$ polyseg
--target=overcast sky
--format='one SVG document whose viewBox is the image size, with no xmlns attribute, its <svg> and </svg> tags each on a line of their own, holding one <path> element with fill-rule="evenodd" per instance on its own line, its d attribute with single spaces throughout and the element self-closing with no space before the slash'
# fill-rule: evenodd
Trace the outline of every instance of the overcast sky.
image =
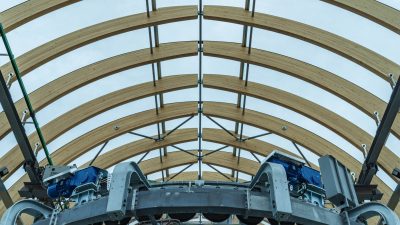
<svg viewBox="0 0 400 225">
<path fill-rule="evenodd" d="M 400 36 L 389 30 L 362 17 L 317 0 L 257 0 L 256 11 L 270 14 L 294 20 L 326 30 L 356 42 L 400 64 Z M 85 0 L 41 17 L 8 33 L 8 37 L 15 55 L 18 56 L 49 41 L 79 29 L 108 20 L 145 11 L 145 0 Z M 387 102 L 391 93 L 389 84 L 362 67 L 338 55 L 317 46 L 283 35 L 254 28 L 253 47 L 286 55 L 304 61 L 339 75 L 369 91 Z M 24 77 L 25 85 L 30 92 L 67 73 L 97 61 L 123 53 L 149 47 L 149 43 L 147 29 L 141 29 L 108 38 L 70 52 L 34 70 Z M 287 91 L 317 103 L 349 120 L 372 135 L 376 134 L 376 124 L 372 119 L 351 105 L 331 94 L 310 84 L 282 73 L 255 66 L 250 66 L 249 80 L 254 81 Z M 119 73 L 94 82 L 71 93 L 38 112 L 37 116 L 41 127 L 65 112 L 93 99 L 122 88 L 145 82 L 151 81 L 151 67 L 147 65 Z M 299 114 L 276 105 L 248 97 L 247 107 L 251 109 L 281 118 L 301 126 L 317 134 L 335 144 L 362 162 L 364 157 L 358 149 L 332 131 Z M 101 125 L 130 114 L 140 112 L 154 107 L 154 97 L 149 97 L 110 110 L 82 123 L 48 144 L 51 153 L 73 139 Z M 194 40 L 198 40 L 198 20 L 163 25 L 159 27 L 160 43 Z M 239 25 L 205 20 L 203 25 L 204 31 L 204 40 L 211 40 L 241 42 L 243 28 Z M 163 76 L 198 72 L 198 57 L 190 57 L 162 62 Z M 239 62 L 208 57 L 204 57 L 203 73 L 215 73 L 238 76 Z M 165 103 L 180 101 L 197 101 L 198 97 L 197 89 L 189 89 L 165 94 Z M 205 89 L 204 94 L 204 101 L 219 101 L 236 103 L 237 95 L 227 92 Z M 290 141 L 275 135 L 271 135 L 260 139 L 292 151 L 296 153 Z M 140 138 L 130 135 L 123 135 L 110 141 L 104 152 Z M 163 7 L 177 5 L 197 5 L 198 1 L 157 0 L 157 7 Z M 9 134 L 0 143 L 1 151 L 0 156 L 4 155 L 7 149 L 11 149 L 16 143 L 13 135 Z M 229 5 L 240 7 L 244 7 L 244 0 L 213 1 L 209 0 L 203 4 Z M 391 135 L 386 145 L 400 157 L 399 140 Z M 75 161 L 79 165 L 91 159 L 100 147 L 95 148 Z M 2 11 L 24 1 L 10 0 L 1 0 L 0 9 Z M 263 133 L 263 131 L 245 125 L 244 134 L 249 136 Z M 156 125 L 136 131 L 148 135 L 156 135 Z M 18 87 L 15 83 L 11 89 L 14 100 L 23 97 Z M 382 0 L 382 2 L 400 10 L 400 2 L 396 0 Z M 316 164 L 318 157 L 306 149 L 302 148 L 309 159 Z M 178 145 L 186 149 L 197 149 L 197 142 Z M 393 188 L 395 183 L 382 172 L 378 174 Z M 22 174 L 21 170 L 5 183 L 9 186 Z M 167 128 L 171 129 L 185 119 L 167 122 Z M 218 120 L 229 129 L 234 129 L 234 122 Z M 187 123 L 184 127 L 197 127 L 198 117 Z M 221 145 L 204 143 L 205 149 L 215 149 Z M 204 127 L 217 127 L 211 122 L 204 118 Z M 158 156 L 158 149 L 147 156 L 149 158 Z M 254 160 L 250 154 L 243 152 L 242 156 Z M 149 177 L 158 179 L 161 175 L 157 173 Z M 0 64 L 7 63 L 6 58 L 1 57 Z M 28 132 L 33 132 L 33 128 L 27 125 Z M 39 159 L 43 159 L 44 155 L 39 153 Z M 0 53 L 5 51 L 1 44 Z M 249 179 L 247 175 L 240 178 Z M 198 167 L 194 166 L 190 170 L 194 170 Z M 131 160 L 137 160 L 140 155 Z M 172 170 L 179 171 L 181 167 Z"/>
</svg>

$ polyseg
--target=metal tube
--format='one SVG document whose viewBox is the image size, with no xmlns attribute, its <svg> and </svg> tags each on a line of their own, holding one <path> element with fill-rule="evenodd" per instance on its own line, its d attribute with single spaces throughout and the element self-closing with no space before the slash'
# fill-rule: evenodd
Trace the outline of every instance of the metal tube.
<svg viewBox="0 0 400 225">
<path fill-rule="evenodd" d="M 311 165 L 302 152 L 298 146 L 293 140 L 292 142 L 293 144 L 302 157 L 305 161 L 309 167 L 313 167 Z"/>
<path fill-rule="evenodd" d="M 155 138 L 141 134 L 134 132 L 127 132 L 130 134 L 145 138 L 150 139 L 156 141 L 159 139 Z"/>
<path fill-rule="evenodd" d="M 190 152 L 179 147 L 175 145 L 172 145 L 170 146 L 181 151 L 190 155 L 194 156 L 195 157 L 199 157 L 197 155 Z"/>
<path fill-rule="evenodd" d="M 255 159 L 260 163 L 261 163 L 261 160 L 252 152 L 250 152 Z"/>
<path fill-rule="evenodd" d="M 194 115 L 191 116 L 180 124 L 170 131 L 165 135 L 161 138 L 164 139 L 175 131 L 186 123 L 194 117 Z"/>
<path fill-rule="evenodd" d="M 89 164 L 89 166 L 91 166 L 100 154 L 104 149 L 108 143 L 110 141 L 107 140 L 100 149 L 92 160 Z"/>
<path fill-rule="evenodd" d="M 172 176 L 172 177 L 167 180 L 167 182 L 171 180 L 186 170 L 193 165 L 193 164 L 194 163 L 190 164 L 177 173 Z"/>
<path fill-rule="evenodd" d="M 0 32 L 9 57 L 14 71 L 16 76 L 22 92 L 31 117 L 35 126 L 38 135 L 42 146 L 44 150 L 49 165 L 53 165 L 45 140 L 42 133 L 34 111 L 27 93 L 23 82 L 15 59 L 10 46 L 3 28 L 2 24 L 0 22 Z"/>
<path fill-rule="evenodd" d="M 252 17 L 254 17 L 255 10 L 256 0 L 253 0 L 252 11 Z"/>
<path fill-rule="evenodd" d="M 243 26 L 242 43 L 242 47 L 246 47 L 247 41 L 247 36 L 248 26 L 246 25 Z M 239 77 L 240 80 L 243 80 L 244 68 L 244 63 L 242 62 L 240 62 L 240 66 Z M 237 107 L 241 109 L 242 94 L 238 93 L 237 103 Z M 249 10 L 250 4 L 250 0 L 246 0 L 244 8 L 247 12 Z M 235 122 L 235 129 L 234 131 L 235 135 L 238 135 L 239 127 L 239 122 Z M 237 148 L 235 146 L 233 149 L 233 155 L 236 156 L 236 152 Z M 233 175 L 233 170 L 232 172 L 232 177 Z"/>
<path fill-rule="evenodd" d="M 207 165 L 221 175 L 231 181 L 232 181 L 232 178 L 223 173 L 216 168 L 210 164 L 207 164 Z"/>
<path fill-rule="evenodd" d="M 140 164 L 147 155 L 148 155 L 150 151 L 147 151 L 139 160 L 137 163 L 138 164 Z"/>
<path fill-rule="evenodd" d="M 199 18 L 199 44 L 198 48 L 199 54 L 199 64 L 198 85 L 199 91 L 198 112 L 199 121 L 198 134 L 198 179 L 201 180 L 202 178 L 202 166 L 201 168 L 202 160 L 202 114 L 203 110 L 202 93 L 203 78 L 202 71 L 202 64 L 203 40 L 202 33 L 203 11 L 203 4 L 202 0 L 199 0 L 198 12 Z"/>
<path fill-rule="evenodd" d="M 207 156 L 222 150 L 230 146 L 226 145 L 217 149 L 207 153 L 204 155 L 203 154 L 203 158 Z"/>
<path fill-rule="evenodd" d="M 216 121 L 209 116 L 208 115 L 204 115 L 218 126 L 224 130 L 226 132 L 237 140 L 238 140 L 238 137 L 233 134 L 228 130 Z"/>
<path fill-rule="evenodd" d="M 149 1 L 147 0 L 146 1 L 146 7 L 147 17 L 150 17 L 149 5 Z"/>
<path fill-rule="evenodd" d="M 250 137 L 242 139 L 241 140 L 241 141 L 245 141 L 257 138 L 271 134 L 273 134 L 271 132 L 267 132 L 267 133 L 262 134 Z"/>
</svg>

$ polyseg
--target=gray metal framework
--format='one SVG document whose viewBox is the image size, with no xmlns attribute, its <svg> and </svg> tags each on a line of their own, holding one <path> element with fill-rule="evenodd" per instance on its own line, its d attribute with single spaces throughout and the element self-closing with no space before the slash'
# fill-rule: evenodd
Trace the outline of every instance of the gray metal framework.
<svg viewBox="0 0 400 225">
<path fill-rule="evenodd" d="M 204 181 L 169 183 L 151 186 L 135 162 L 120 163 L 114 168 L 109 195 L 81 204 L 69 209 L 59 212 L 33 200 L 24 200 L 10 207 L 3 216 L 0 225 L 10 225 L 14 224 L 19 215 L 24 212 L 36 217 L 35 225 L 71 224 L 90 224 L 105 221 L 118 221 L 133 217 L 138 218 L 144 216 L 152 218 L 152 223 L 156 224 L 155 215 L 167 213 L 209 213 L 229 215 L 238 215 L 247 218 L 251 217 L 268 218 L 283 222 L 293 222 L 311 225 L 361 225 L 365 219 L 379 215 L 387 225 L 396 225 L 400 224 L 398 217 L 387 207 L 378 203 L 367 203 L 339 213 L 304 201 L 299 199 L 290 197 L 287 182 L 285 170 L 282 165 L 264 162 L 250 185 L 231 183 L 205 182 Z"/>
</svg>

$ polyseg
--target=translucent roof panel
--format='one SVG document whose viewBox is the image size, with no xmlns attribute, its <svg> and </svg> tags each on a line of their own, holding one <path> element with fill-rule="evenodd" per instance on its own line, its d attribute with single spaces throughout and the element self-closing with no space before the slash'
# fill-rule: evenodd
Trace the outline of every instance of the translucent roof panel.
<svg viewBox="0 0 400 225">
<path fill-rule="evenodd" d="M 60 164 L 87 165 L 101 149 L 99 166 L 111 171 L 117 162 L 134 161 L 147 166 L 146 174 L 150 180 L 172 180 L 173 174 L 182 172 L 192 179 L 196 179 L 200 166 L 203 173 L 213 174 L 227 180 L 249 181 L 260 164 L 272 150 L 281 150 L 301 158 L 301 152 L 313 165 L 318 165 L 318 157 L 331 153 L 358 175 L 377 130 L 376 115 L 381 119 L 391 95 L 393 82 L 400 74 L 400 46 L 399 3 L 394 0 L 382 0 L 373 3 L 376 9 L 385 9 L 389 16 L 373 20 L 351 8 L 339 7 L 327 1 L 274 0 L 249 2 L 248 9 L 245 13 L 246 0 L 215 0 L 194 1 L 161 0 L 149 1 L 148 9 L 145 1 L 120 0 L 84 1 L 57 6 L 26 18 L 24 13 L 12 16 L 22 7 L 27 12 L 35 12 L 28 3 L 42 0 L 19 1 L 3 0 L 0 6 L 0 22 L 5 26 L 8 38 L 51 156 Z M 25 173 L 22 168 L 23 159 L 5 115 L 2 111 L 0 117 L 0 166 L 8 165 L 11 173 L 4 181 L 12 194 L 21 186 Z M 375 179 L 385 196 L 384 203 L 398 183 L 389 172 L 400 165 L 400 125 L 396 119 L 378 163 L 380 169 Z M 10 77 L 10 92 L 20 117 L 26 108 L 20 86 Z M 28 116 L 25 128 L 32 146 L 38 143 L 37 132 Z M 0 68 L 6 80 L 11 71 L 8 57 L 0 56 Z M 46 156 L 40 145 L 37 150 L 37 160 L 46 165 Z M 0 42 L 0 54 L 7 51 Z M 202 156 L 217 149 L 214 155 Z"/>
</svg>

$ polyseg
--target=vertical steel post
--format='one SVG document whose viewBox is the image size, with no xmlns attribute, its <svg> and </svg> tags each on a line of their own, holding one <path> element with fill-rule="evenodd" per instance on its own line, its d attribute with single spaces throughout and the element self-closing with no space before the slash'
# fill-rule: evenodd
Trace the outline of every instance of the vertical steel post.
<svg viewBox="0 0 400 225">
<path fill-rule="evenodd" d="M 25 168 L 27 172 L 30 179 L 33 183 L 40 184 L 41 180 L 38 174 L 38 169 L 39 165 L 32 149 L 24 128 L 16 110 L 15 106 L 13 102 L 5 81 L 0 70 L 0 102 L 2 106 L 8 120 L 11 128 L 14 134 L 23 156 L 25 160 Z"/>
<path fill-rule="evenodd" d="M 202 89 L 203 81 L 202 70 L 203 42 L 202 31 L 203 9 L 203 4 L 202 0 L 199 0 L 199 7 L 198 11 L 199 21 L 199 41 L 198 45 L 199 63 L 198 85 L 199 91 L 198 112 L 199 121 L 198 134 L 198 170 L 198 179 L 201 180 L 202 178 L 202 125 L 202 113 L 203 109 L 202 108 L 203 104 L 202 99 Z"/>
<path fill-rule="evenodd" d="M 384 146 L 389 135 L 396 116 L 398 115 L 400 104 L 400 78 L 396 84 L 391 96 L 388 104 L 381 121 L 379 125 L 372 143 L 367 156 L 363 164 L 361 172 L 358 180 L 358 184 L 370 184 L 374 175 L 375 175 L 378 169 L 377 165 L 377 161 L 381 152 L 381 151 Z"/>
</svg>

